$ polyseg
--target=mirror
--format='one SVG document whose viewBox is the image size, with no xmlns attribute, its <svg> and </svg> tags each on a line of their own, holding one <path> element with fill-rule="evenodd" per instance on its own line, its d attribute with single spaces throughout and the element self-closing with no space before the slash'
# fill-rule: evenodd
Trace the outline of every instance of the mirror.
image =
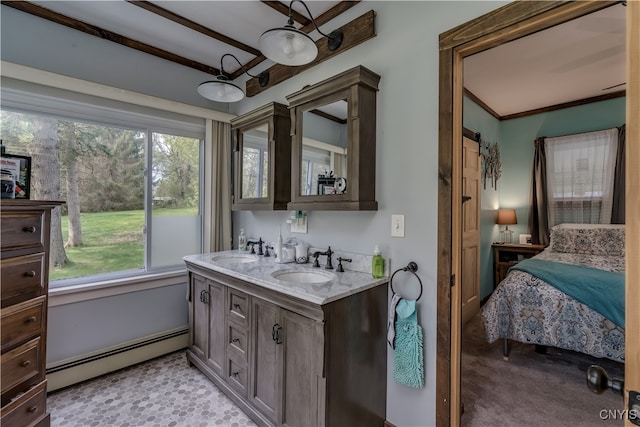
<svg viewBox="0 0 640 427">
<path fill-rule="evenodd" d="M 242 148 L 242 165 L 241 186 L 242 190 L 241 195 L 242 199 L 253 198 L 262 198 L 268 196 L 269 172 L 268 131 L 267 123 L 261 125 L 247 130 L 243 132 L 241 144 Z"/>
<path fill-rule="evenodd" d="M 343 99 L 303 112 L 302 146 L 300 174 L 300 194 L 304 196 L 342 194 L 346 193 L 347 171 L 347 100 Z"/>
<path fill-rule="evenodd" d="M 286 209 L 291 196 L 291 138 L 290 134 L 291 124 L 289 111 L 285 105 L 273 102 L 231 120 L 234 142 L 234 190 L 232 210 L 281 210 Z"/>
<path fill-rule="evenodd" d="M 290 105 L 292 146 L 291 157 L 292 176 L 291 185 L 291 200 L 288 204 L 288 210 L 377 210 L 378 205 L 375 198 L 376 146 L 376 95 L 380 76 L 362 66 L 357 66 L 287 96 Z"/>
</svg>

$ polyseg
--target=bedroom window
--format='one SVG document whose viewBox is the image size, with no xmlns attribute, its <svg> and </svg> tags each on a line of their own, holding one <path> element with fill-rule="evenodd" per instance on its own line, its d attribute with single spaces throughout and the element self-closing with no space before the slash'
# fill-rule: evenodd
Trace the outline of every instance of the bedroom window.
<svg viewBox="0 0 640 427">
<path fill-rule="evenodd" d="M 8 153 L 31 156 L 32 160 L 31 198 L 65 200 L 66 204 L 52 218 L 52 256 L 50 260 L 50 288 L 116 279 L 183 268 L 182 256 L 202 251 L 201 183 L 203 156 L 204 124 L 173 113 L 154 115 L 156 111 L 119 109 L 29 93 L 13 93 L 8 90 L 0 112 L 2 139 Z"/>
<path fill-rule="evenodd" d="M 545 139 L 545 146 L 547 157 L 547 185 L 549 208 L 549 226 L 564 223 L 597 223 L 606 224 L 610 223 L 613 203 L 613 193 L 618 134 L 618 128 L 607 130 Z"/>
</svg>

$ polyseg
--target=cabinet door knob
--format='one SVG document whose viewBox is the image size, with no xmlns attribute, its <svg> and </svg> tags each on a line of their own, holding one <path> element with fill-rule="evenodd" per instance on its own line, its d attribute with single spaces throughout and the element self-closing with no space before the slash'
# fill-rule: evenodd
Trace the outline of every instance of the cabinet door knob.
<svg viewBox="0 0 640 427">
<path fill-rule="evenodd" d="M 233 340 L 232 338 L 232 343 L 239 343 L 240 341 L 240 339 L 238 338 L 234 338 Z"/>
<path fill-rule="evenodd" d="M 234 309 L 238 310 L 239 311 L 241 307 L 240 304 L 236 303 L 233 304 Z"/>
<path fill-rule="evenodd" d="M 31 226 L 29 227 L 24 227 L 23 230 L 24 232 L 29 233 L 35 233 L 37 231 L 37 227 L 35 226 Z"/>
<path fill-rule="evenodd" d="M 30 316 L 32 317 L 29 317 L 25 319 L 25 323 L 33 323 L 38 319 L 34 316 Z"/>
<path fill-rule="evenodd" d="M 33 270 L 25 272 L 25 276 L 28 277 L 36 277 L 36 272 Z"/>
<path fill-rule="evenodd" d="M 27 367 L 31 365 L 31 361 L 27 360 L 24 360 L 21 364 L 21 366 L 26 368 Z"/>
<path fill-rule="evenodd" d="M 239 372 L 235 371 L 237 372 L 233 372 L 232 375 L 233 377 L 238 378 L 239 376 Z"/>
<path fill-rule="evenodd" d="M 33 413 L 37 412 L 38 408 L 39 407 L 35 405 L 30 407 L 27 410 L 28 412 L 33 414 Z"/>
</svg>

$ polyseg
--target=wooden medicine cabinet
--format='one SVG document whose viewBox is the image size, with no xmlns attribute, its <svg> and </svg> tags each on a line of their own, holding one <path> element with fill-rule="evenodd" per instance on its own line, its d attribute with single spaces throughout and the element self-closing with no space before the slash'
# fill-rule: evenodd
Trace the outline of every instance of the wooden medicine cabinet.
<svg viewBox="0 0 640 427">
<path fill-rule="evenodd" d="M 362 66 L 358 66 L 287 96 L 290 105 L 292 146 L 291 159 L 291 200 L 288 204 L 289 210 L 377 210 L 378 206 L 375 195 L 376 147 L 376 95 L 380 76 Z"/>
<path fill-rule="evenodd" d="M 290 113 L 285 105 L 273 102 L 231 120 L 234 148 L 234 195 L 232 210 L 286 210 L 291 194 L 291 158 Z"/>
</svg>

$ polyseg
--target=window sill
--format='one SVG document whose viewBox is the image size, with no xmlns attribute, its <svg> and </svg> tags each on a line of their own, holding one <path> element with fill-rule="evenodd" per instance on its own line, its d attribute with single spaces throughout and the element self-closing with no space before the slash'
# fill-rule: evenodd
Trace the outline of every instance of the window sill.
<svg viewBox="0 0 640 427">
<path fill-rule="evenodd" d="M 53 307 L 95 299 L 139 291 L 184 283 L 187 281 L 186 270 L 182 269 L 173 271 L 158 273 L 154 273 L 131 277 L 99 281 L 88 283 L 59 287 L 50 289 L 48 303 L 49 307 Z"/>
</svg>

